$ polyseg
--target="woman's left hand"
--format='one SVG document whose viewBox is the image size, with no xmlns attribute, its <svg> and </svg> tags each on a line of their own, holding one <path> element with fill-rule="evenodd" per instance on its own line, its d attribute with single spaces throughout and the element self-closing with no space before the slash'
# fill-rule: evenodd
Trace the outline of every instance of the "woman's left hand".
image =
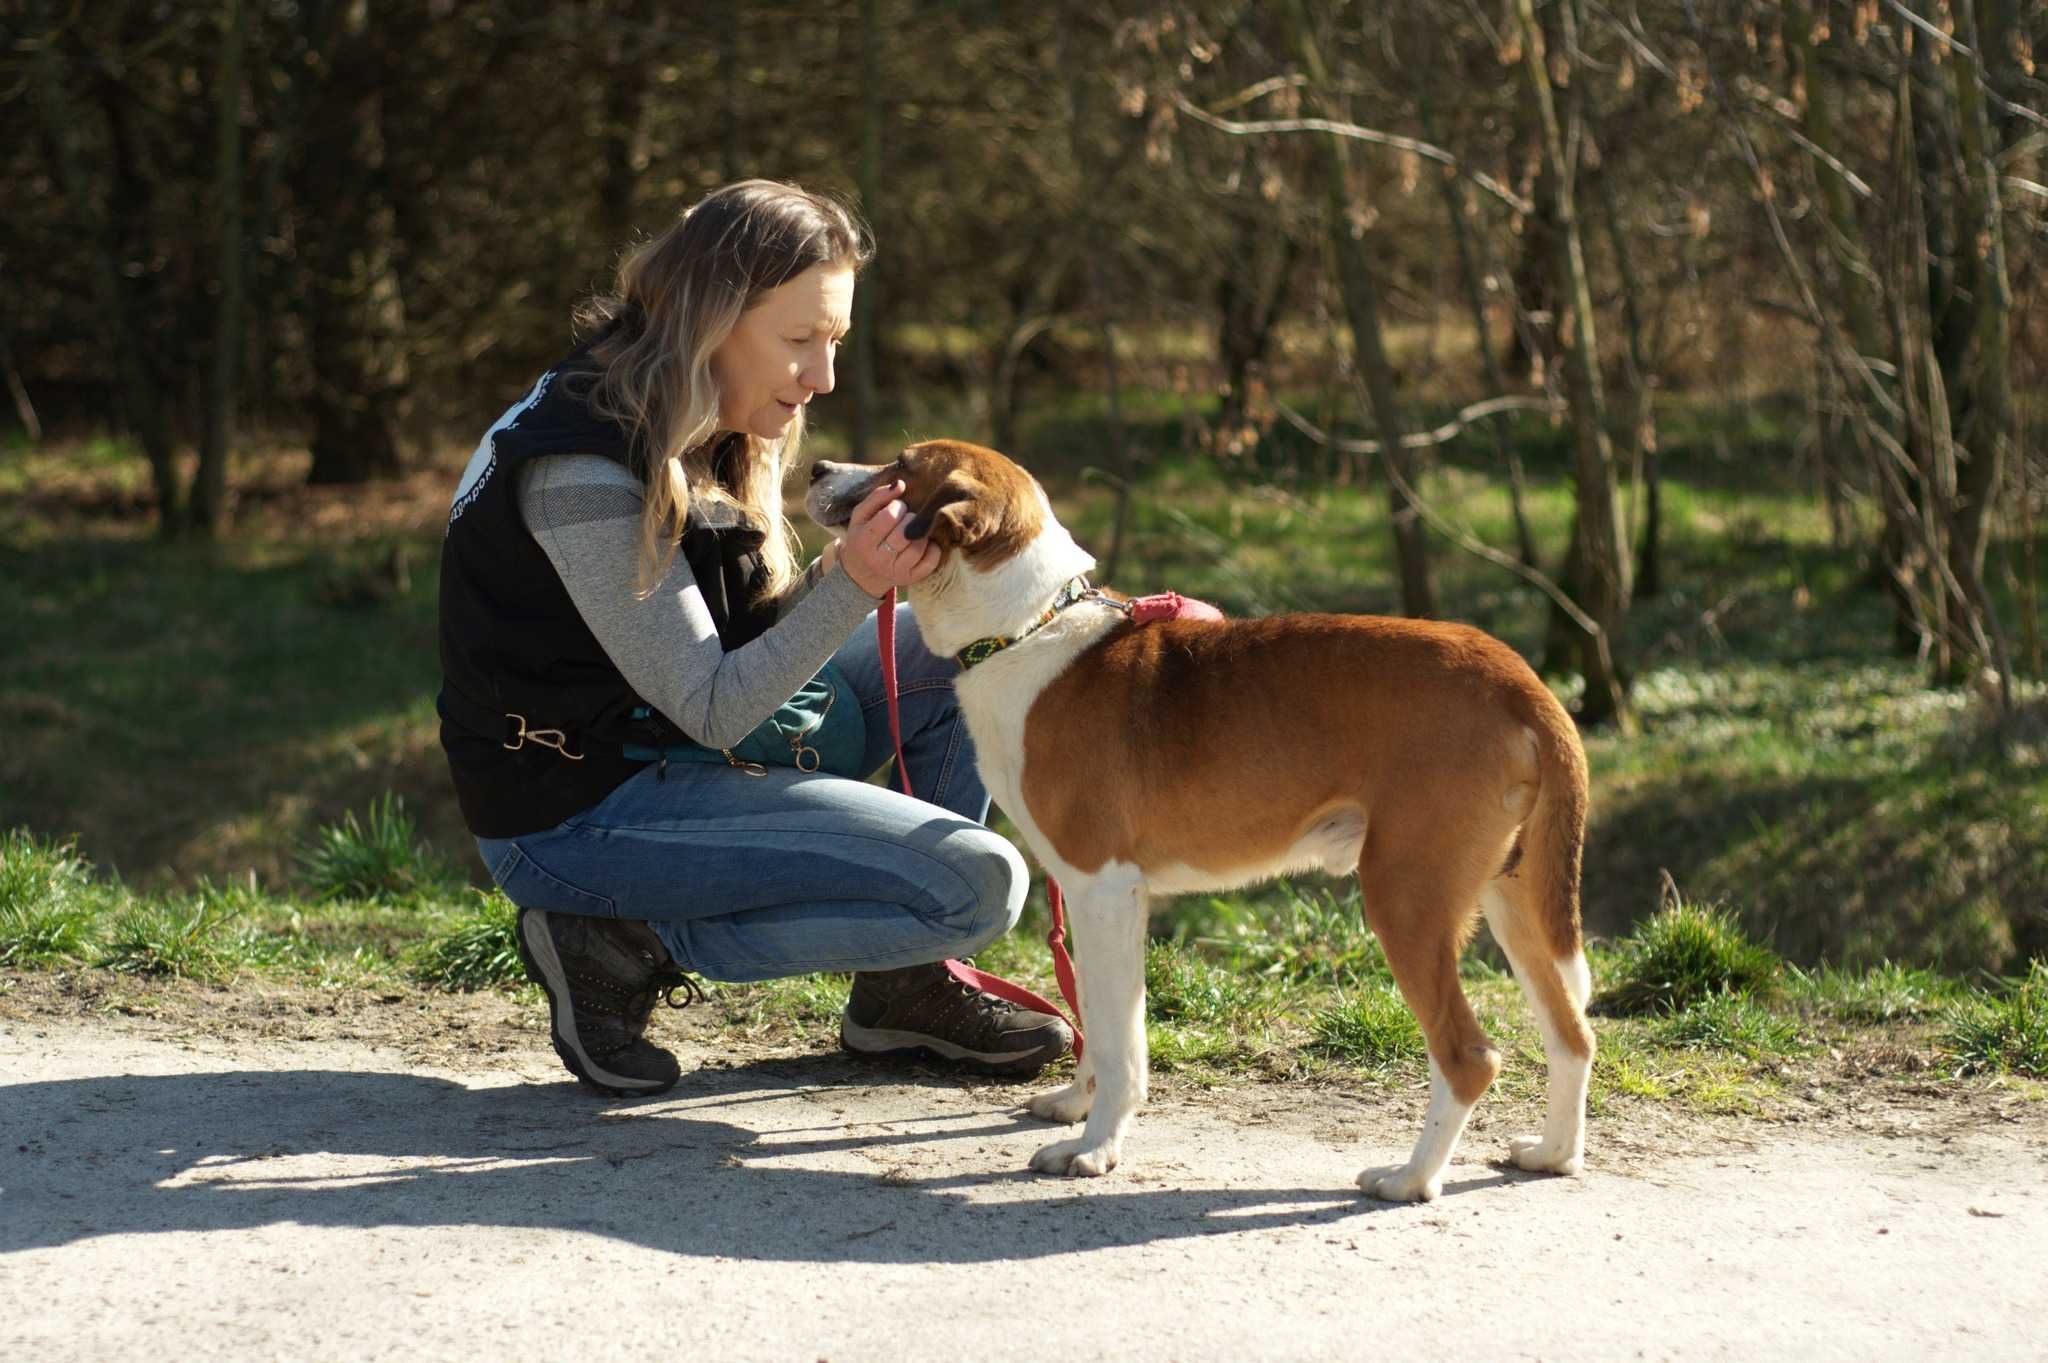
<svg viewBox="0 0 2048 1363">
<path fill-rule="evenodd" d="M 845 539 L 841 543 L 839 559 L 854 582 L 869 595 L 878 598 L 893 588 L 908 587 L 935 571 L 943 554 L 938 546 L 925 539 L 909 540 L 902 535 L 908 508 L 895 498 L 906 486 L 899 480 L 878 486 L 852 513 Z"/>
</svg>

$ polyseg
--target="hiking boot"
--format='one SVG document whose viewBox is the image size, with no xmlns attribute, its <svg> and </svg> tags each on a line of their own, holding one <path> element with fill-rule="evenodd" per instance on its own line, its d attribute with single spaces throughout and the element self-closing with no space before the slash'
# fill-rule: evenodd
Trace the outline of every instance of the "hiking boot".
<svg viewBox="0 0 2048 1363">
<path fill-rule="evenodd" d="M 1063 1019 L 1016 1006 L 959 981 L 940 962 L 888 971 L 856 973 L 841 1024 L 842 1047 L 863 1055 L 927 1054 L 981 1073 L 1003 1077 L 1027 1078 L 1071 1050 L 1072 1033 Z"/>
<path fill-rule="evenodd" d="M 701 985 L 679 970 L 652 928 L 646 922 L 552 913 L 528 907 L 517 914 L 517 941 L 528 975 L 548 992 L 553 1047 L 568 1069 L 586 1084 L 619 1097 L 663 1092 L 677 1082 L 681 1071 L 674 1055 L 642 1039 L 657 998 L 681 1008 L 702 995 Z M 674 1003 L 675 990 L 685 991 L 684 1004 Z"/>
</svg>

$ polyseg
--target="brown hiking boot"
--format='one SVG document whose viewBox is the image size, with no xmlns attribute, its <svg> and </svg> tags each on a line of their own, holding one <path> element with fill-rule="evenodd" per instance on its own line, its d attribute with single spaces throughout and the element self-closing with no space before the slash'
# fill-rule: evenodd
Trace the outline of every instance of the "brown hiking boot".
<svg viewBox="0 0 2048 1363">
<path fill-rule="evenodd" d="M 1027 1078 L 1071 1050 L 1072 1033 L 1063 1019 L 1018 1007 L 959 981 L 940 962 L 888 971 L 856 973 L 840 1027 L 843 1048 L 865 1056 L 923 1054 L 958 1063 L 962 1067 L 993 1076 Z"/>
<path fill-rule="evenodd" d="M 516 937 L 529 976 L 549 994 L 552 1045 L 568 1069 L 582 1081 L 611 1095 L 634 1096 L 661 1092 L 676 1084 L 681 1072 L 675 1055 L 644 1040 L 643 1034 L 659 997 L 680 1008 L 702 996 L 702 986 L 679 970 L 656 934 L 645 922 L 554 913 L 529 908 L 519 911 Z M 673 999 L 678 988 L 686 995 L 681 1005 Z"/>
</svg>

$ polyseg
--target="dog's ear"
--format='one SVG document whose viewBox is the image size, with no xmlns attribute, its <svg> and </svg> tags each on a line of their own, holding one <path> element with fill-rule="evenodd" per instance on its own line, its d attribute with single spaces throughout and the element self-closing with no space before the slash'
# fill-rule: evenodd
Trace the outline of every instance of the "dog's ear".
<svg viewBox="0 0 2048 1363">
<path fill-rule="evenodd" d="M 912 512 L 905 522 L 903 533 L 907 540 L 930 539 L 944 550 L 974 543 L 995 530 L 995 520 L 978 485 L 956 475 L 947 479 L 924 506 Z"/>
</svg>

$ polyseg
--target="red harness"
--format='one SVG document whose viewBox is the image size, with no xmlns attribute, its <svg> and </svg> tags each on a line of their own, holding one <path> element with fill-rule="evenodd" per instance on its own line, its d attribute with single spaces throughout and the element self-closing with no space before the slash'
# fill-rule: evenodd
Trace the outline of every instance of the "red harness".
<svg viewBox="0 0 2048 1363">
<path fill-rule="evenodd" d="M 1084 1038 L 1079 1022 L 1080 1008 L 1073 965 L 1066 947 L 1064 900 L 1057 882 L 1048 876 L 1051 927 L 1047 939 L 1059 988 L 1071 1014 L 1019 984 L 950 958 L 943 963 L 951 975 L 967 985 L 1033 1011 L 1060 1016 L 1067 1021 L 1073 1033 L 1073 1054 L 1078 1062 L 1084 1052 Z M 878 642 L 898 777 L 905 795 L 913 795 L 903 757 L 899 700 L 894 641 L 895 589 L 886 593 L 877 612 Z M 1177 619 L 1219 621 L 1225 618 L 1217 608 L 1204 602 L 1169 592 L 1129 600 L 1127 612 L 1135 625 Z"/>
</svg>

